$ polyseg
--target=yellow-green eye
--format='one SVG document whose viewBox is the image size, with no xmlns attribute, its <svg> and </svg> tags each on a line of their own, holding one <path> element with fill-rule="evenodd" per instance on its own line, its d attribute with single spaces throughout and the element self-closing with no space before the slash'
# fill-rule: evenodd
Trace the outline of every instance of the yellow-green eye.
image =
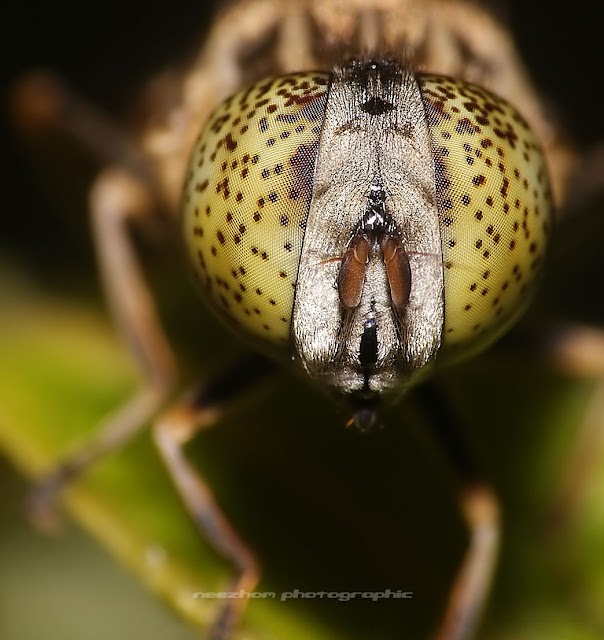
<svg viewBox="0 0 604 640">
<path fill-rule="evenodd" d="M 478 86 L 436 75 L 416 74 L 394 60 L 352 61 L 327 73 L 309 72 L 268 78 L 233 96 L 216 110 L 201 133 L 193 153 L 185 189 L 183 223 L 188 251 L 196 276 L 214 308 L 260 346 L 286 344 L 309 376 L 344 393 L 361 395 L 364 400 L 381 393 L 398 392 L 422 377 L 435 361 L 461 358 L 480 350 L 502 333 L 524 308 L 541 268 L 549 232 L 551 205 L 546 167 L 537 143 L 522 117 L 506 102 Z"/>
<path fill-rule="evenodd" d="M 184 199 L 184 218 L 185 236 L 196 276 L 212 303 L 221 314 L 253 337 L 279 343 L 288 343 L 298 266 L 313 183 L 316 157 L 325 108 L 329 76 L 325 73 L 300 73 L 266 79 L 228 99 L 215 111 L 199 136 L 191 161 Z"/>
<path fill-rule="evenodd" d="M 552 204 L 547 171 L 539 145 L 527 124 L 511 105 L 481 87 L 460 81 L 433 75 L 420 75 L 418 79 L 426 109 L 433 149 L 443 255 L 445 298 L 445 322 L 443 332 L 443 349 L 460 356 L 479 350 L 503 332 L 525 307 L 542 265 L 550 229 Z"/>
</svg>

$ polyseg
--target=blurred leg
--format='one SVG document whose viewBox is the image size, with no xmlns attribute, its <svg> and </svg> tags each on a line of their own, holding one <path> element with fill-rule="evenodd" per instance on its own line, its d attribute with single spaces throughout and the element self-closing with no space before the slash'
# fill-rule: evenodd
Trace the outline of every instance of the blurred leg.
<svg viewBox="0 0 604 640">
<path fill-rule="evenodd" d="M 224 590 L 235 592 L 242 590 L 249 592 L 253 590 L 259 578 L 259 565 L 253 553 L 240 538 L 218 506 L 208 485 L 198 470 L 194 468 L 184 455 L 183 448 L 201 429 L 211 426 L 219 417 L 225 405 L 235 396 L 244 391 L 270 370 L 270 364 L 257 357 L 253 357 L 236 369 L 229 371 L 201 391 L 165 413 L 156 423 L 154 429 L 155 442 L 178 492 L 197 529 L 209 542 L 234 568 L 234 575 L 231 584 Z M 213 640 L 225 640 L 229 638 L 247 602 L 247 598 L 231 598 L 225 600 L 208 636 Z"/>
<path fill-rule="evenodd" d="M 449 593 L 444 615 L 433 638 L 437 640 L 467 640 L 474 636 L 489 594 L 498 554 L 500 531 L 498 500 L 490 487 L 482 478 L 467 451 L 456 424 L 438 392 L 431 384 L 418 388 L 417 395 L 450 461 L 458 482 L 458 496 L 460 509 L 469 533 L 468 546 Z"/>
<path fill-rule="evenodd" d="M 39 484 L 31 496 L 30 505 L 32 518 L 41 525 L 53 525 L 51 505 L 65 484 L 82 473 L 99 458 L 119 447 L 145 426 L 166 400 L 174 383 L 176 369 L 172 352 L 157 318 L 157 314 L 129 236 L 128 225 L 132 219 L 150 215 L 154 204 L 144 184 L 124 169 L 107 169 L 97 179 L 91 194 L 91 208 L 94 234 L 100 268 L 106 293 L 119 329 L 142 374 L 143 379 L 140 389 L 120 407 L 103 421 L 90 441 L 66 457 Z"/>
</svg>

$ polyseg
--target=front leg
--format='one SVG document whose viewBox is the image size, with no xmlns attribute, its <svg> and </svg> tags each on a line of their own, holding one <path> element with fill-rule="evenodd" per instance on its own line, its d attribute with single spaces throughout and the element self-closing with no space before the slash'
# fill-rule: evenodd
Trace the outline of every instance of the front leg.
<svg viewBox="0 0 604 640">
<path fill-rule="evenodd" d="M 156 423 L 154 429 L 155 442 L 184 505 L 198 530 L 223 557 L 232 565 L 234 573 L 231 583 L 226 590 L 233 592 L 251 592 L 259 580 L 260 570 L 256 557 L 239 536 L 218 505 L 209 486 L 200 473 L 187 459 L 183 451 L 184 446 L 201 430 L 216 422 L 227 402 L 263 377 L 273 367 L 262 358 L 254 356 L 221 376 L 165 413 Z M 212 640 L 226 640 L 230 638 L 247 602 L 245 596 L 226 599 L 207 636 Z"/>
<path fill-rule="evenodd" d="M 126 169 L 112 168 L 104 171 L 97 179 L 91 194 L 91 207 L 94 233 L 99 263 L 105 288 L 115 319 L 130 352 L 138 363 L 143 379 L 140 389 L 118 409 L 104 420 L 91 440 L 67 456 L 39 482 L 29 501 L 31 517 L 42 526 L 53 525 L 52 505 L 64 486 L 80 475 L 98 459 L 121 446 L 145 426 L 166 400 L 174 384 L 176 367 L 171 349 L 165 336 L 130 239 L 128 225 L 134 219 L 148 216 L 153 212 L 154 202 L 144 184 Z"/>
</svg>

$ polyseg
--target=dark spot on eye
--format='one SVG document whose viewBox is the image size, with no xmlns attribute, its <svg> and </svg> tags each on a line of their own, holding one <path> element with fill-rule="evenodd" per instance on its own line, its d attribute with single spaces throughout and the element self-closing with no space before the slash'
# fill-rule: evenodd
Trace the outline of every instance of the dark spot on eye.
<svg viewBox="0 0 604 640">
<path fill-rule="evenodd" d="M 231 152 L 235 150 L 237 146 L 237 142 L 233 140 L 231 133 L 230 132 L 225 136 L 224 141 L 224 143 L 227 149 L 227 150 Z"/>
<path fill-rule="evenodd" d="M 271 138 L 267 140 L 267 146 L 273 146 L 276 140 L 273 138 Z"/>
<path fill-rule="evenodd" d="M 470 119 L 466 118 L 462 118 L 464 119 L 460 120 L 455 128 L 455 131 L 460 134 L 466 133 L 468 134 L 472 134 L 476 133 L 480 131 L 480 127 L 472 123 Z"/>
<path fill-rule="evenodd" d="M 286 226 L 289 224 L 289 220 L 288 216 L 284 215 L 281 215 L 280 218 L 280 223 L 282 226 Z"/>
<path fill-rule="evenodd" d="M 280 134 L 280 138 L 283 139 L 287 139 L 289 137 L 290 133 L 289 131 L 284 131 Z"/>
<path fill-rule="evenodd" d="M 288 243 L 285 244 L 283 248 L 287 251 L 290 252 L 291 252 L 292 248 L 292 244 L 288 242 Z"/>
<path fill-rule="evenodd" d="M 259 222 L 261 218 L 261 216 L 260 212 L 255 212 L 254 216 L 253 214 L 253 219 L 255 222 Z"/>
<path fill-rule="evenodd" d="M 267 168 L 263 169 L 261 173 L 261 177 L 264 179 L 266 179 L 269 177 L 270 173 L 270 172 Z"/>
<path fill-rule="evenodd" d="M 274 173 L 278 175 L 282 172 L 283 168 L 283 164 L 279 164 L 274 167 Z"/>
<path fill-rule="evenodd" d="M 509 179 L 506 177 L 505 176 L 503 183 L 503 185 L 501 189 L 501 193 L 503 197 L 506 197 L 508 192 L 509 184 Z"/>
<path fill-rule="evenodd" d="M 277 121 L 282 122 L 294 123 L 298 121 L 300 119 L 300 115 L 295 113 L 291 114 L 278 114 L 276 118 Z"/>
<path fill-rule="evenodd" d="M 477 175 L 475 176 L 474 176 L 472 182 L 473 180 L 474 185 L 479 186 L 483 185 L 486 181 L 486 177 L 483 175 Z"/>
<path fill-rule="evenodd" d="M 268 195 L 269 200 L 274 203 L 276 200 L 277 202 L 278 197 L 277 193 L 273 191 L 274 192 L 270 192 Z"/>
</svg>

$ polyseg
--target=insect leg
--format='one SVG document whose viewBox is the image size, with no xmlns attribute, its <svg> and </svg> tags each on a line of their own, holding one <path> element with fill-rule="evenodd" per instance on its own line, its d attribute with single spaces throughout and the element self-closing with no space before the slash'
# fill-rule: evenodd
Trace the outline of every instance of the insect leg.
<svg viewBox="0 0 604 640">
<path fill-rule="evenodd" d="M 468 546 L 449 593 L 446 609 L 433 640 L 467 640 L 474 635 L 489 593 L 497 557 L 500 533 L 498 500 L 493 491 L 481 477 L 465 447 L 456 425 L 436 388 L 429 384 L 418 388 L 417 393 L 451 462 L 459 483 L 458 496 L 461 512 L 469 532 Z"/>
<path fill-rule="evenodd" d="M 198 431 L 213 424 L 229 399 L 245 390 L 271 369 L 270 363 L 257 356 L 253 356 L 236 370 L 231 370 L 196 394 L 191 396 L 159 418 L 154 427 L 154 438 L 167 469 L 187 510 L 201 534 L 207 539 L 215 549 L 233 565 L 235 573 L 228 591 L 236 592 L 253 590 L 258 580 L 260 570 L 254 554 L 240 538 L 217 504 L 207 483 L 186 458 L 183 451 L 184 445 L 192 439 Z M 248 598 L 227 598 L 209 634 L 210 640 L 225 640 L 229 637 L 245 606 Z"/>
<path fill-rule="evenodd" d="M 562 526 L 572 520 L 572 515 L 588 485 L 604 446 L 604 332 L 601 328 L 569 323 L 552 325 L 545 330 L 540 326 L 530 334 L 530 340 L 524 337 L 523 346 L 527 343 L 557 369 L 568 375 L 589 380 L 594 382 L 583 417 L 577 429 L 562 479 L 556 493 L 549 517 L 552 531 L 559 534 Z"/>
<path fill-rule="evenodd" d="M 118 326 L 143 375 L 143 381 L 140 390 L 114 413 L 106 418 L 91 441 L 69 455 L 41 481 L 31 496 L 30 511 L 32 518 L 42 526 L 52 524 L 52 504 L 64 485 L 79 475 L 99 458 L 120 446 L 140 430 L 164 403 L 174 383 L 175 367 L 173 356 L 157 317 L 156 311 L 128 234 L 128 225 L 133 218 L 149 215 L 155 205 L 144 183 L 126 169 L 110 168 L 102 172 L 96 181 L 91 193 L 91 205 L 93 228 L 99 262 L 106 293 Z"/>
</svg>

